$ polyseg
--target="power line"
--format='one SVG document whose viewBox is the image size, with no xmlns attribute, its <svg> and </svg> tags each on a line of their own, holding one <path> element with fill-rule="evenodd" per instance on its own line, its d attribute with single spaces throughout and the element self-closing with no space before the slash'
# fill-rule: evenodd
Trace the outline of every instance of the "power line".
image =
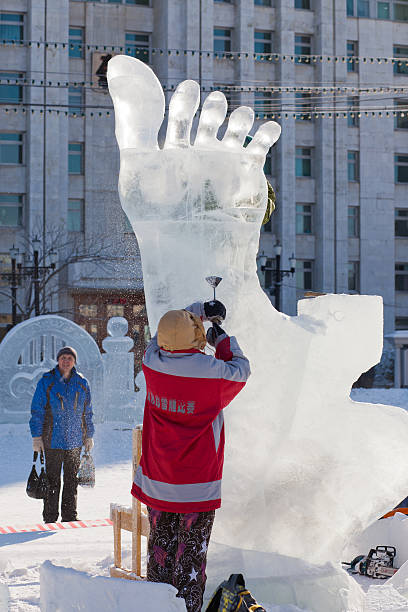
<svg viewBox="0 0 408 612">
<path fill-rule="evenodd" d="M 73 42 L 1 39 L 0 46 L 31 47 L 61 48 L 80 52 L 93 50 L 102 52 L 124 52 L 129 55 L 137 52 L 140 56 L 149 54 L 156 55 L 193 55 L 212 57 L 219 59 L 253 59 L 257 61 L 287 61 L 305 64 L 322 63 L 338 63 L 389 64 L 401 67 L 408 67 L 408 57 L 378 56 L 332 55 L 325 54 L 281 53 L 246 51 L 222 51 L 195 49 L 165 48 L 156 47 L 150 48 L 143 46 L 133 45 L 89 44 Z"/>
</svg>

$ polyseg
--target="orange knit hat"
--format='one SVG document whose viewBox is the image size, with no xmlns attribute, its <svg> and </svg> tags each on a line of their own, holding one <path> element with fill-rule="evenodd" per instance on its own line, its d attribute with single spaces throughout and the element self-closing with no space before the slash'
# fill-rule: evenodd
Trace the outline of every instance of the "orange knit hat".
<svg viewBox="0 0 408 612">
<path fill-rule="evenodd" d="M 194 348 L 203 350 L 206 344 L 206 336 L 204 327 L 200 318 L 194 314 L 186 310 L 173 310 L 167 312 L 160 320 L 158 325 L 157 340 L 159 347 L 170 351 L 188 349 Z"/>
</svg>

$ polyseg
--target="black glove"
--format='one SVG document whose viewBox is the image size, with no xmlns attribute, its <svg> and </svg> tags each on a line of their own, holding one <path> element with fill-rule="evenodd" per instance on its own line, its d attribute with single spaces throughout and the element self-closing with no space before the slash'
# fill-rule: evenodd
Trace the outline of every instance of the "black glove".
<svg viewBox="0 0 408 612">
<path fill-rule="evenodd" d="M 214 322 L 212 327 L 209 328 L 206 333 L 207 341 L 211 346 L 215 347 L 216 341 L 218 337 L 226 333 L 218 324 Z"/>
<path fill-rule="evenodd" d="M 204 307 L 205 315 L 208 321 L 219 323 L 225 319 L 226 315 L 226 309 L 224 305 L 220 301 L 216 300 L 212 300 L 204 303 Z"/>
</svg>

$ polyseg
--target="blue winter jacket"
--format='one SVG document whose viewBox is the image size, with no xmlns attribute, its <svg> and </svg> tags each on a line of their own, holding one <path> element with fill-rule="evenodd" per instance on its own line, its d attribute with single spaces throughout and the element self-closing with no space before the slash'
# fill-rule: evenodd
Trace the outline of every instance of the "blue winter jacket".
<svg viewBox="0 0 408 612">
<path fill-rule="evenodd" d="M 92 418 L 92 407 L 90 389 L 87 380 L 73 368 L 69 379 L 65 380 L 56 366 L 54 369 L 44 374 L 38 383 L 32 400 L 31 409 L 30 429 L 32 437 L 42 436 L 45 448 L 62 449 L 67 450 L 82 446 L 85 438 L 93 437 L 94 429 Z"/>
</svg>

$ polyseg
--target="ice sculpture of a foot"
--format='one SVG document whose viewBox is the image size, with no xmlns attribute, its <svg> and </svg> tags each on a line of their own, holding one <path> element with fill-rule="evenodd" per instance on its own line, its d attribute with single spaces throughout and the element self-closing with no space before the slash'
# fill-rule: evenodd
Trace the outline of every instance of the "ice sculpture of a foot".
<svg viewBox="0 0 408 612">
<path fill-rule="evenodd" d="M 189 80 L 180 84 L 170 100 L 166 143 L 159 149 L 158 133 L 163 120 L 165 103 L 162 87 L 149 67 L 132 57 L 116 56 L 108 64 L 109 89 L 115 106 L 116 131 L 121 157 L 119 184 L 120 200 L 137 236 L 141 252 L 149 323 L 153 330 L 164 311 L 210 296 L 204 277 L 215 274 L 224 278 L 216 293 L 229 309 L 225 329 L 237 336 L 251 362 L 252 376 L 247 386 L 226 412 L 227 450 L 223 486 L 223 508 L 217 514 L 216 537 L 227 544 L 297 556 L 314 562 L 340 558 L 342 547 L 355 529 L 363 528 L 408 492 L 406 449 L 408 445 L 408 418 L 402 410 L 352 403 L 348 396 L 353 380 L 379 360 L 382 343 L 382 307 L 380 298 L 363 296 L 326 296 L 300 302 L 298 317 L 290 318 L 275 311 L 260 287 L 256 272 L 256 256 L 267 194 L 263 165 L 268 148 L 280 137 L 280 126 L 270 121 L 261 126 L 246 149 L 242 145 L 253 123 L 253 111 L 243 106 L 232 112 L 222 141 L 216 135 L 228 108 L 223 93 L 209 93 L 202 109 L 195 139 L 191 144 L 192 123 L 199 104 L 199 84 Z M 389 439 L 393 443 L 392 462 L 389 457 Z"/>
</svg>

